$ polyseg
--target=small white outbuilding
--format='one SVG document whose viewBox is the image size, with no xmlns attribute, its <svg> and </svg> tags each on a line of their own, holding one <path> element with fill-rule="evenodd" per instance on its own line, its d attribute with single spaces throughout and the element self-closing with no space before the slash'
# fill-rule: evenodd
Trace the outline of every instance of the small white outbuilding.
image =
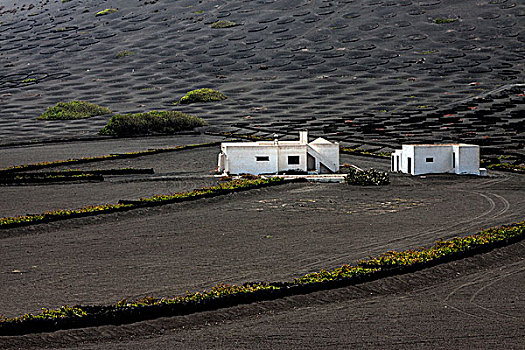
<svg viewBox="0 0 525 350">
<path fill-rule="evenodd" d="M 318 138 L 312 142 L 308 143 L 308 131 L 300 131 L 298 141 L 278 141 L 280 140 L 253 142 L 229 142 L 221 144 L 221 152 L 218 158 L 218 171 L 229 174 L 251 174 L 255 175 L 266 174 L 275 174 L 292 171 L 297 171 L 311 174 L 334 173 L 339 170 L 339 144 L 328 141 L 322 138 Z"/>
<path fill-rule="evenodd" d="M 480 149 L 478 145 L 466 144 L 429 144 L 403 145 L 401 150 L 396 150 L 391 157 L 391 170 L 394 172 L 400 172 L 415 175 L 446 173 L 465 174 L 480 175 Z"/>
</svg>

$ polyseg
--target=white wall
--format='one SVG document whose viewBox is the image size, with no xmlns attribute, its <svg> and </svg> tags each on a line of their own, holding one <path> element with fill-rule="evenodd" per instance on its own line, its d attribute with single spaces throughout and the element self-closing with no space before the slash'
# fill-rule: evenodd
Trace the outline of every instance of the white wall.
<svg viewBox="0 0 525 350">
<path fill-rule="evenodd" d="M 399 170 L 396 163 L 394 168 L 394 171 L 399 171 L 405 173 L 409 173 L 413 175 L 446 173 L 467 174 L 471 174 L 480 175 L 479 169 L 480 155 L 479 146 L 475 145 L 460 144 L 458 145 L 403 145 L 402 150 L 398 150 L 393 153 L 395 164 L 397 159 L 395 157 L 400 156 Z M 408 159 L 412 158 L 412 165 L 410 173 L 408 170 Z M 432 162 L 427 162 L 427 158 L 432 158 Z"/>
<path fill-rule="evenodd" d="M 280 172 L 288 170 L 294 170 L 307 171 L 307 158 L 306 145 L 299 145 L 295 146 L 289 145 L 284 146 L 279 146 L 279 170 Z M 293 165 L 288 165 L 288 156 L 299 156 L 300 158 L 299 164 Z"/>
<path fill-rule="evenodd" d="M 415 166 L 412 173 L 413 175 L 439 173 L 454 173 L 452 158 L 452 146 L 419 146 L 414 148 L 414 152 Z M 426 158 L 432 158 L 434 162 L 427 162 Z"/>
<path fill-rule="evenodd" d="M 479 175 L 480 173 L 479 167 L 480 161 L 480 153 L 479 146 L 471 145 L 461 145 L 458 152 L 459 156 L 457 160 L 458 164 L 456 168 L 456 174 L 472 174 Z"/>
<path fill-rule="evenodd" d="M 255 175 L 264 174 L 278 173 L 278 159 L 277 148 L 273 146 L 259 146 L 255 147 L 251 146 L 241 146 L 237 145 L 232 147 L 223 146 L 223 151 L 227 156 L 225 160 L 224 170 L 231 174 L 249 173 Z M 264 161 L 260 162 L 256 161 L 256 156 L 269 156 L 269 161 Z"/>
<path fill-rule="evenodd" d="M 337 143 L 330 144 L 326 143 L 312 143 L 308 145 L 317 152 L 326 158 L 330 161 L 335 165 L 336 169 L 335 171 L 339 170 L 340 161 L 339 148 L 339 144 Z"/>
<path fill-rule="evenodd" d="M 396 150 L 392 153 L 391 162 L 393 162 L 393 167 L 391 164 L 391 171 L 396 172 L 400 172 L 401 170 L 401 161 L 402 151 L 400 150 Z M 399 158 L 399 162 L 398 160 Z"/>
<path fill-rule="evenodd" d="M 414 175 L 414 146 L 412 145 L 403 145 L 402 148 L 402 152 L 400 162 L 400 171 L 404 173 L 409 173 L 413 175 Z M 408 158 L 412 158 L 412 168 L 410 172 L 408 170 Z"/>
</svg>

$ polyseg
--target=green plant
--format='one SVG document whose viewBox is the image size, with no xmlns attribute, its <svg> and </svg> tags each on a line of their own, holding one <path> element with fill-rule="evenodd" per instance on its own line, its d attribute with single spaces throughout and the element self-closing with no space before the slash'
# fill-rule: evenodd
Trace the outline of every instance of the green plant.
<svg viewBox="0 0 525 350">
<path fill-rule="evenodd" d="M 158 310 L 166 305 L 167 312 L 162 315 L 176 315 L 188 305 L 194 306 L 191 312 L 208 310 L 209 303 L 215 302 L 215 308 L 227 307 L 238 303 L 262 300 L 272 300 L 276 298 L 318 290 L 333 288 L 333 282 L 344 282 L 346 285 L 383 276 L 394 276 L 405 271 L 404 268 L 422 269 L 444 261 L 458 259 L 506 244 L 521 240 L 525 234 L 525 220 L 511 225 L 490 228 L 466 237 L 456 237 L 446 240 L 440 240 L 429 248 L 414 249 L 398 252 L 392 251 L 373 257 L 361 260 L 356 266 L 344 265 L 335 269 L 309 273 L 295 278 L 290 282 L 258 282 L 239 285 L 218 284 L 210 289 L 199 292 L 189 292 L 184 295 L 169 298 L 165 297 L 161 298 L 147 296 L 134 300 L 121 299 L 113 305 L 93 307 L 76 306 L 72 307 L 64 306 L 55 310 L 44 309 L 39 315 L 27 314 L 14 318 L 0 317 L 0 335 L 23 334 L 40 330 L 31 327 L 24 330 L 23 326 L 35 320 L 46 321 L 44 327 L 59 329 L 63 327 L 70 328 L 73 323 L 59 326 L 56 320 L 77 321 L 86 316 L 100 315 L 100 311 L 109 312 L 109 318 L 105 320 L 100 316 L 94 326 L 98 326 L 112 322 L 119 315 L 129 315 L 132 311 Z M 76 327 L 86 326 L 77 322 Z M 148 315 L 143 311 L 141 315 Z M 285 293 L 278 294 L 281 290 Z"/>
<path fill-rule="evenodd" d="M 33 173 L 29 174 L 25 173 L 19 174 L 15 173 L 11 174 L 6 174 L 0 177 L 0 185 L 5 184 L 30 183 L 57 182 L 77 181 L 81 180 L 98 181 L 103 181 L 103 177 L 99 174 L 91 173 L 71 173 L 64 172 L 55 174 L 49 173 Z"/>
<path fill-rule="evenodd" d="M 266 186 L 278 185 L 287 182 L 282 178 L 277 177 L 269 178 L 259 178 L 248 180 L 235 180 L 225 183 L 220 183 L 214 186 L 199 189 L 187 192 L 162 195 L 156 195 L 151 197 L 141 198 L 136 201 L 128 201 L 116 204 L 93 205 L 77 209 L 60 209 L 48 211 L 41 214 L 0 218 L 0 228 L 26 225 L 61 220 L 73 217 L 79 217 L 88 216 L 138 208 L 146 206 L 153 206 L 183 201 L 191 200 L 233 192 Z"/>
<path fill-rule="evenodd" d="M 220 142 L 210 142 L 212 143 L 192 144 L 172 147 L 151 149 L 140 151 L 115 154 L 104 155 L 92 157 L 86 157 L 74 159 L 70 159 L 36 163 L 13 166 L 6 168 L 0 169 L 0 175 L 24 171 L 41 169 L 65 165 L 80 164 L 110 160 L 119 159 L 125 159 L 151 155 L 169 152 L 175 152 L 188 149 L 213 146 L 220 144 Z"/>
<path fill-rule="evenodd" d="M 368 186 L 374 186 L 389 185 L 390 181 L 388 173 L 375 170 L 376 169 L 362 170 L 358 170 L 349 166 L 348 168 L 341 168 L 341 171 L 347 174 L 346 183 L 353 185 Z"/>
<path fill-rule="evenodd" d="M 118 10 L 113 8 L 107 8 L 107 9 L 100 11 L 95 14 L 96 17 L 101 16 L 102 16 L 118 12 Z"/>
<path fill-rule="evenodd" d="M 28 83 L 37 82 L 37 80 L 33 78 L 28 78 L 23 80 L 22 79 L 22 83 Z"/>
<path fill-rule="evenodd" d="M 343 148 L 345 147 L 339 149 L 343 153 L 360 155 L 365 156 L 367 156 L 379 158 L 390 158 L 391 154 L 390 152 L 377 152 L 377 153 L 355 148 Z"/>
<path fill-rule="evenodd" d="M 216 29 L 220 29 L 233 27 L 237 25 L 236 23 L 232 21 L 228 21 L 220 20 L 221 21 L 217 21 L 211 24 L 211 28 Z"/>
<path fill-rule="evenodd" d="M 390 251 L 382 254 L 376 257 L 365 259 L 359 262 L 359 266 L 374 268 L 388 268 L 417 265 L 439 260 L 454 255 L 474 250 L 483 246 L 489 246 L 499 242 L 503 242 L 516 237 L 522 236 L 525 232 L 525 221 L 511 225 L 492 228 L 478 232 L 476 234 L 463 237 L 456 237 L 446 240 L 440 240 L 431 247 L 405 250 L 400 252 L 396 251 Z"/>
<path fill-rule="evenodd" d="M 222 93 L 218 91 L 208 88 L 203 88 L 195 90 L 189 92 L 184 96 L 177 102 L 174 104 L 188 104 L 202 102 L 209 102 L 225 100 L 227 97 Z"/>
<path fill-rule="evenodd" d="M 101 115 L 110 114 L 111 110 L 105 107 L 99 106 L 98 105 L 83 101 L 74 100 L 70 102 L 59 102 L 54 106 L 47 109 L 44 113 L 40 115 L 37 119 L 42 120 L 46 119 L 50 120 L 59 119 L 63 120 L 70 119 L 82 119 Z"/>
<path fill-rule="evenodd" d="M 517 165 L 505 163 L 498 163 L 496 164 L 491 164 L 486 167 L 489 169 L 496 170 L 509 171 L 514 172 L 521 173 L 525 174 L 525 166 L 523 165 Z"/>
<path fill-rule="evenodd" d="M 113 116 L 105 127 L 99 131 L 99 135 L 126 136 L 152 134 L 172 134 L 181 131 L 188 130 L 208 124 L 200 118 L 175 111 L 150 111 L 152 112 L 143 113 L 120 115 Z"/>
<path fill-rule="evenodd" d="M 135 52 L 130 51 L 126 50 L 118 52 L 115 56 L 116 59 L 117 57 L 117 59 L 129 56 L 131 56 L 135 55 Z"/>
<path fill-rule="evenodd" d="M 436 18 L 434 21 L 435 24 L 443 24 L 452 23 L 456 21 L 456 19 L 448 18 Z"/>
</svg>

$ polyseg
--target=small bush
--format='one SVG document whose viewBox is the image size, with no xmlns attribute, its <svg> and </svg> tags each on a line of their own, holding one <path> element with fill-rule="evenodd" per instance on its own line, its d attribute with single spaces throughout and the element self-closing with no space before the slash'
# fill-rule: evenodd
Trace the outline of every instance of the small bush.
<svg viewBox="0 0 525 350">
<path fill-rule="evenodd" d="M 129 56 L 131 56 L 135 55 L 135 53 L 131 51 L 126 50 L 118 52 L 115 56 L 116 59 L 117 57 L 117 59 Z"/>
<path fill-rule="evenodd" d="M 63 120 L 78 119 L 82 119 L 101 115 L 110 114 L 111 110 L 105 107 L 98 106 L 98 105 L 83 101 L 74 100 L 70 102 L 61 102 L 57 103 L 54 107 L 49 107 L 46 112 L 40 115 L 37 119 L 42 120 L 46 119 L 49 120 L 54 120 L 58 119 Z"/>
<path fill-rule="evenodd" d="M 195 90 L 189 92 L 179 100 L 176 104 L 188 104 L 200 102 L 209 102 L 225 100 L 227 97 L 222 93 L 218 91 L 208 88 L 204 88 Z"/>
<path fill-rule="evenodd" d="M 192 116 L 176 111 L 150 111 L 152 112 L 143 113 L 120 115 L 113 116 L 105 127 L 99 131 L 99 135 L 127 136 L 151 134 L 172 134 L 180 131 L 189 130 L 199 126 L 207 125 L 205 121 L 200 118 Z"/>
<path fill-rule="evenodd" d="M 436 18 L 434 21 L 435 24 L 443 24 L 452 23 L 456 21 L 456 19 L 442 18 Z"/>
<path fill-rule="evenodd" d="M 365 170 L 361 171 L 353 168 L 344 168 L 342 171 L 348 174 L 346 181 L 347 183 L 352 185 L 371 186 L 375 186 L 388 185 L 390 182 L 388 173 L 384 172 L 378 171 L 374 169 Z"/>
<path fill-rule="evenodd" d="M 232 21 L 228 21 L 220 20 L 221 21 L 217 21 L 212 24 L 211 23 L 211 28 L 216 29 L 220 29 L 233 27 L 237 25 L 236 23 Z"/>
<path fill-rule="evenodd" d="M 109 8 L 104 10 L 103 10 L 96 13 L 95 16 L 101 16 L 110 14 L 118 12 L 118 10 L 113 8 Z"/>
</svg>

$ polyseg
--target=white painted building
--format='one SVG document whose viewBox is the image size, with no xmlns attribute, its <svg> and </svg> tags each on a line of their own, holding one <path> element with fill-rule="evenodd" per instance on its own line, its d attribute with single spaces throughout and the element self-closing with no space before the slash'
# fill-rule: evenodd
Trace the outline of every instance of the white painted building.
<svg viewBox="0 0 525 350">
<path fill-rule="evenodd" d="M 339 169 L 339 144 L 330 142 L 322 138 L 318 138 L 312 142 L 308 143 L 308 131 L 301 131 L 299 141 L 285 141 L 233 142 L 222 143 L 218 161 L 218 171 L 230 174 L 276 174 L 291 171 L 320 174 L 325 173 L 336 173 Z"/>
<path fill-rule="evenodd" d="M 397 150 L 392 154 L 391 161 L 391 170 L 394 172 L 400 172 L 414 175 L 444 173 L 467 174 L 480 175 L 480 150 L 478 145 L 464 144 L 421 144 L 417 145 L 403 145 L 401 150 Z"/>
</svg>

